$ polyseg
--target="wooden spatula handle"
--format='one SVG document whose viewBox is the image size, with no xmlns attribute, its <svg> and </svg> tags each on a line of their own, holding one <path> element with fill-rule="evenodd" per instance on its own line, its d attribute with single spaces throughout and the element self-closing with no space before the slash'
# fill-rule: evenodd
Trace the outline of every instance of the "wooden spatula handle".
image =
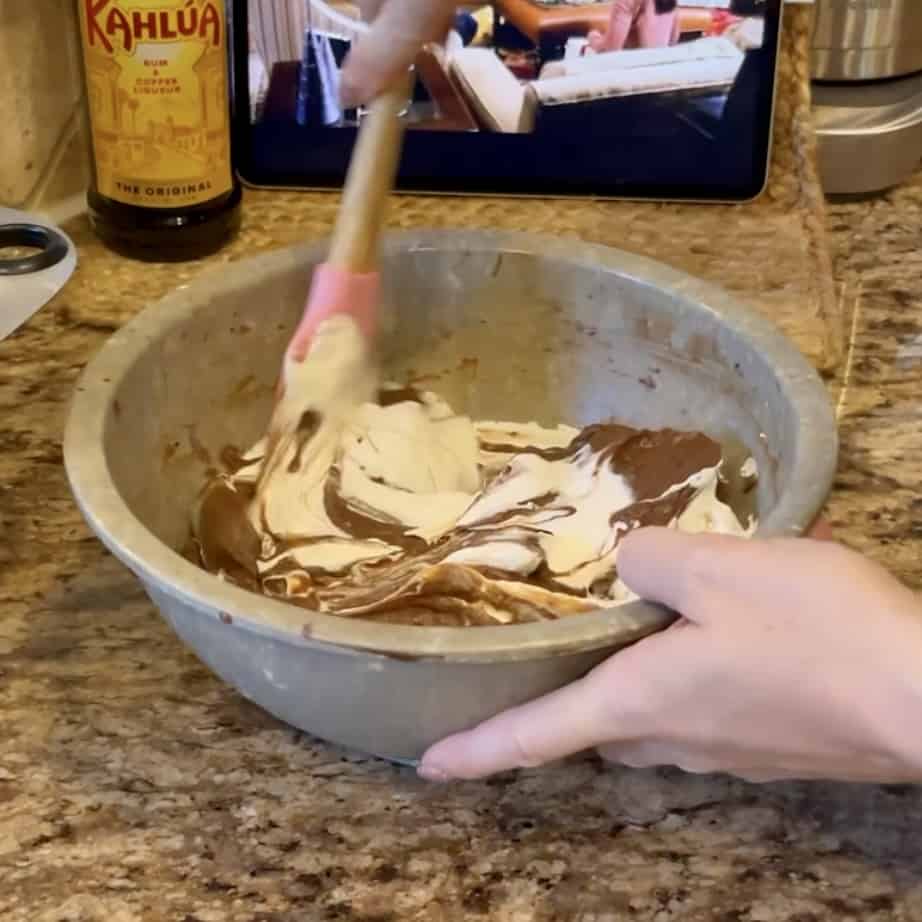
<svg viewBox="0 0 922 922">
<path fill-rule="evenodd" d="M 367 115 L 361 123 L 347 174 L 338 216 L 333 232 L 328 263 L 340 269 L 358 273 L 372 272 L 378 268 L 378 241 L 385 217 L 387 201 L 395 181 L 406 126 L 399 114 L 408 106 L 411 82 L 409 77 L 375 99 L 369 106 Z"/>
</svg>

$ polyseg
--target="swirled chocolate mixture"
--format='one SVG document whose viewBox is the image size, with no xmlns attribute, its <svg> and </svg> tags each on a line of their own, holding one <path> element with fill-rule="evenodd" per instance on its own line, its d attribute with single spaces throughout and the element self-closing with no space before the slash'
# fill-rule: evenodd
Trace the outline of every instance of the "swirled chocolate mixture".
<svg viewBox="0 0 922 922">
<path fill-rule="evenodd" d="M 225 452 L 225 470 L 206 484 L 194 517 L 194 555 L 202 567 L 240 586 L 311 609 L 344 616 L 422 625 L 470 626 L 552 619 L 617 605 L 635 598 L 617 577 L 618 544 L 628 531 L 647 524 L 742 535 L 749 531 L 717 496 L 722 459 L 719 445 L 701 433 L 639 430 L 612 423 L 576 428 L 475 421 L 457 414 L 436 394 L 386 387 L 377 398 L 326 418 L 319 410 L 306 410 L 287 445 L 273 446 L 271 471 L 266 472 L 267 442 L 263 440 L 245 453 Z"/>
</svg>

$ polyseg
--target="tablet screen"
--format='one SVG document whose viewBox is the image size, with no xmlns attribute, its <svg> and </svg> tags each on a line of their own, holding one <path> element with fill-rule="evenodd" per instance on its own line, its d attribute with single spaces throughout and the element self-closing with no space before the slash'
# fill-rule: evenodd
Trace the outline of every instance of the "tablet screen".
<svg viewBox="0 0 922 922">
<path fill-rule="evenodd" d="M 765 183 L 769 154 L 781 0 L 497 0 L 491 5 L 459 4 L 449 36 L 419 53 L 414 70 L 414 86 L 403 115 L 408 127 L 398 184 L 400 190 L 479 194 L 746 200 L 758 194 Z M 233 13 L 235 157 L 242 180 L 255 186 L 340 187 L 363 111 L 344 109 L 339 102 L 340 69 L 349 50 L 366 29 L 356 6 L 341 0 L 236 0 Z"/>
</svg>

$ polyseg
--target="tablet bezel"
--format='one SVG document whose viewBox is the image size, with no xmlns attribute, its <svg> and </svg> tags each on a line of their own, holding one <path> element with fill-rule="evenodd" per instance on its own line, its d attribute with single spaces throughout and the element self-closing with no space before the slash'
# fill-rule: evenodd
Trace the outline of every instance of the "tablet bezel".
<svg viewBox="0 0 922 922">
<path fill-rule="evenodd" d="M 780 48 L 783 0 L 768 0 L 765 21 L 766 82 L 759 88 L 749 177 L 745 181 L 720 183 L 702 181 L 638 182 L 624 176 L 609 180 L 583 173 L 577 177 L 558 170 L 549 175 L 530 175 L 521 169 L 507 174 L 452 170 L 450 154 L 465 153 L 495 158 L 493 162 L 529 164 L 520 158 L 537 153 L 534 142 L 547 140 L 530 134 L 519 134 L 407 131 L 403 161 L 395 192 L 408 194 L 524 197 L 742 203 L 758 197 L 768 183 Z M 254 155 L 254 134 L 258 127 L 250 119 L 248 0 L 234 0 L 232 15 L 232 113 L 234 165 L 242 184 L 257 189 L 328 191 L 342 187 L 356 128 L 320 128 L 313 136 L 320 154 L 312 161 L 303 153 L 298 169 L 275 169 Z M 303 148 L 305 130 L 294 124 L 274 123 L 276 135 L 269 146 L 276 151 Z"/>
</svg>

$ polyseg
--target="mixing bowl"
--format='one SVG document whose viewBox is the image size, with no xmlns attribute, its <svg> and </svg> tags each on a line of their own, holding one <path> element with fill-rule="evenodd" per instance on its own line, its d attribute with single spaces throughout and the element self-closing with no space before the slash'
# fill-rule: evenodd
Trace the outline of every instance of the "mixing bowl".
<svg viewBox="0 0 922 922">
<path fill-rule="evenodd" d="M 670 624 L 674 614 L 644 602 L 552 622 L 461 629 L 397 626 L 312 613 L 226 584 L 182 558 L 194 496 L 225 446 L 252 444 L 265 429 L 282 352 L 304 302 L 312 266 L 323 260 L 323 245 L 271 252 L 216 271 L 148 308 L 113 336 L 85 371 L 76 391 L 65 439 L 65 460 L 73 492 L 92 530 L 134 572 L 178 636 L 221 678 L 281 720 L 330 741 L 395 760 L 416 760 L 429 743 L 579 677 L 610 653 Z M 577 425 L 612 418 L 642 425 L 700 429 L 722 441 L 730 457 L 754 456 L 760 475 L 757 492 L 734 491 L 737 507 L 758 506 L 760 536 L 798 534 L 815 518 L 831 485 L 837 454 L 836 429 L 824 386 L 802 356 L 771 324 L 741 307 L 720 290 L 646 259 L 598 246 L 506 233 L 426 232 L 391 236 L 385 246 L 382 357 L 389 377 L 433 388 L 472 417 Z"/>
</svg>

